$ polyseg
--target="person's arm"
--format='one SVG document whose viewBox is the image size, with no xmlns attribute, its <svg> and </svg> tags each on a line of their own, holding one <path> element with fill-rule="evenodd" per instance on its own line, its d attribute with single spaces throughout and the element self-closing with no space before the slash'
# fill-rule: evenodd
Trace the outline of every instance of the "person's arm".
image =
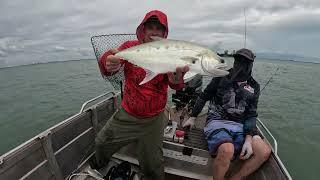
<svg viewBox="0 0 320 180">
<path fill-rule="evenodd" d="M 255 94 L 254 98 L 249 102 L 248 107 L 246 118 L 246 119 L 244 122 L 244 131 L 245 135 L 249 135 L 253 136 L 256 135 L 258 130 L 257 131 L 256 123 L 258 115 L 257 111 L 257 107 L 260 94 L 260 89 L 259 84 L 255 90 L 256 91 Z"/>
<path fill-rule="evenodd" d="M 185 87 L 185 85 L 183 81 L 177 84 L 173 83 L 169 81 L 169 83 L 168 83 L 170 88 L 175 90 L 179 90 Z"/>
<path fill-rule="evenodd" d="M 192 112 L 189 118 L 183 125 L 183 127 L 190 127 L 190 130 L 194 126 L 196 118 L 203 108 L 206 103 L 206 101 L 211 100 L 216 92 L 218 85 L 220 81 L 220 78 L 213 78 L 211 82 L 207 85 L 206 89 L 201 93 L 197 99 L 192 111 Z"/>
<path fill-rule="evenodd" d="M 125 61 L 114 56 L 116 53 L 124 49 L 128 48 L 128 44 L 129 43 L 125 42 L 117 49 L 111 49 L 107 51 L 100 57 L 98 62 L 101 73 L 107 76 L 113 75 L 113 74 L 117 73 L 122 65 L 125 64 Z"/>
<path fill-rule="evenodd" d="M 100 57 L 99 62 L 99 67 L 102 74 L 108 76 L 115 74 L 120 68 L 121 64 L 121 60 L 118 58 L 114 57 L 114 55 L 119 51 L 116 49 L 112 49 L 106 52 Z"/>
<path fill-rule="evenodd" d="M 186 72 L 189 71 L 189 67 L 187 66 L 183 67 L 178 67 L 177 66 L 176 71 L 175 73 L 171 72 L 168 72 L 167 75 L 168 79 L 168 83 L 169 87 L 175 90 L 179 90 L 185 87 L 184 80 L 183 78 Z"/>
<path fill-rule="evenodd" d="M 253 137 L 258 134 L 258 131 L 256 125 L 257 118 L 258 114 L 257 113 L 257 107 L 259 95 L 260 94 L 259 91 L 255 98 L 251 101 L 248 108 L 248 112 L 247 117 L 244 123 L 244 127 L 245 141 L 243 145 L 242 150 L 240 154 L 240 159 L 245 160 L 250 158 L 250 157 L 253 153 L 252 145 L 252 141 Z"/>
<path fill-rule="evenodd" d="M 191 116 L 192 117 L 197 117 L 198 115 L 202 110 L 207 101 L 212 99 L 215 94 L 216 94 L 217 88 L 219 84 L 220 80 L 220 78 L 213 78 L 210 83 L 209 83 L 205 89 L 199 96 L 197 99 L 192 111 Z"/>
</svg>

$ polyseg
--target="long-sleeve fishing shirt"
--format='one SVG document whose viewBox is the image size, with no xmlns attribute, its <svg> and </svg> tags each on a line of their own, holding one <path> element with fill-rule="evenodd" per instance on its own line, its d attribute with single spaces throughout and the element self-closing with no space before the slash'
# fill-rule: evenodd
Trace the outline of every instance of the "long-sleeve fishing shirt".
<svg viewBox="0 0 320 180">
<path fill-rule="evenodd" d="M 198 98 L 191 114 L 192 117 L 196 117 L 202 110 L 207 101 L 211 100 L 210 101 L 207 120 L 207 125 L 213 120 L 225 120 L 232 121 L 243 124 L 244 134 L 247 135 L 253 135 L 257 134 L 256 124 L 257 112 L 257 106 L 260 93 L 260 86 L 251 76 L 246 83 L 239 85 L 237 83 L 230 80 L 230 76 L 217 78 L 213 78 L 204 91 Z"/>
<path fill-rule="evenodd" d="M 124 60 L 121 60 L 121 65 L 124 66 L 124 73 L 125 79 L 123 99 L 121 104 L 124 109 L 130 114 L 134 116 L 143 118 L 155 116 L 164 110 L 167 100 L 168 86 L 176 90 L 180 89 L 184 87 L 184 83 L 182 82 L 179 84 L 174 84 L 169 81 L 167 74 L 160 74 L 150 81 L 142 85 L 139 85 L 146 75 L 146 73 L 144 69 Z M 136 41 L 128 41 L 121 45 L 118 49 L 120 51 L 128 48 L 134 46 L 141 44 L 143 37 L 144 39 L 143 26 L 145 21 L 152 16 L 157 16 L 161 24 L 166 27 L 165 37 L 167 37 L 168 32 L 166 16 L 162 14 L 157 11 L 153 11 L 147 15 L 142 22 L 138 27 L 136 32 L 138 40 Z M 106 64 L 106 57 L 113 53 L 108 51 L 100 58 L 99 63 L 100 70 L 104 75 L 109 76 L 113 74 L 106 71 L 105 62 Z"/>
</svg>

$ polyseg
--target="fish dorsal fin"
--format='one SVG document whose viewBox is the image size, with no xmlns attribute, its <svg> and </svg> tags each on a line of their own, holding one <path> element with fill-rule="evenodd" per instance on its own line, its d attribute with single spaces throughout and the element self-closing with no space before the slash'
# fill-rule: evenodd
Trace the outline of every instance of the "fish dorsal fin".
<svg viewBox="0 0 320 180">
<path fill-rule="evenodd" d="M 194 76 L 198 74 L 197 73 L 190 71 L 186 72 L 186 74 L 184 76 L 184 82 L 187 82 L 191 80 L 191 78 L 192 80 Z"/>
<path fill-rule="evenodd" d="M 200 59 L 195 57 L 189 56 L 184 56 L 179 59 L 189 62 L 190 64 L 194 64 Z"/>
<path fill-rule="evenodd" d="M 151 39 L 155 41 L 165 40 L 164 39 L 164 38 L 156 36 L 151 36 Z"/>
<path fill-rule="evenodd" d="M 156 73 L 150 70 L 144 69 L 146 73 L 146 75 L 144 79 L 138 84 L 141 85 L 142 85 L 148 82 L 154 78 L 154 77 L 158 75 L 158 73 Z"/>
</svg>

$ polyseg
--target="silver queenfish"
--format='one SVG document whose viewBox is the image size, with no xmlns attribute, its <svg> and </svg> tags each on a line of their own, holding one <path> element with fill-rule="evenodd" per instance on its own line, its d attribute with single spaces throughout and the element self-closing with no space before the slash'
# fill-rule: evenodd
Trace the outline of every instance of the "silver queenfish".
<svg viewBox="0 0 320 180">
<path fill-rule="evenodd" d="M 217 77 L 228 75 L 229 73 L 227 70 L 227 64 L 222 62 L 221 58 L 214 52 L 209 49 L 193 43 L 184 41 L 176 40 L 163 39 L 154 37 L 155 41 L 143 44 L 126 49 L 117 53 L 115 56 L 126 60 L 133 64 L 144 68 L 146 72 L 146 76 L 140 84 L 141 85 L 151 80 L 159 74 L 170 72 L 174 72 L 177 67 L 189 66 L 189 70 L 184 77 L 185 81 L 191 79 L 194 75 L 199 74 L 208 76 Z"/>
</svg>

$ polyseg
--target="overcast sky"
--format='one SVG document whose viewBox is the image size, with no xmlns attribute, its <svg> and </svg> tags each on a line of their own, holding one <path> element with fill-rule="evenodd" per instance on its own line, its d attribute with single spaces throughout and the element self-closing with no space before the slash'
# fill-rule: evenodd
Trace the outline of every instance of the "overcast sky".
<svg viewBox="0 0 320 180">
<path fill-rule="evenodd" d="M 269 52 L 319 57 L 320 29 L 320 0 L 314 0 L 217 0 L 161 0 L 156 1 L 146 0 L 119 0 L 113 1 L 106 0 L 0 0 L 0 66 L 8 66 L 20 64 L 26 64 L 38 61 L 49 61 L 94 58 L 93 50 L 90 43 L 90 39 L 92 35 L 119 33 L 134 33 L 137 26 L 143 18 L 146 12 L 157 9 L 167 13 L 169 24 L 169 38 L 193 41 L 210 47 L 217 51 L 228 49 L 238 49 L 244 46 L 244 8 L 246 8 L 247 26 L 247 47 L 252 49 L 256 52 Z"/>
</svg>

